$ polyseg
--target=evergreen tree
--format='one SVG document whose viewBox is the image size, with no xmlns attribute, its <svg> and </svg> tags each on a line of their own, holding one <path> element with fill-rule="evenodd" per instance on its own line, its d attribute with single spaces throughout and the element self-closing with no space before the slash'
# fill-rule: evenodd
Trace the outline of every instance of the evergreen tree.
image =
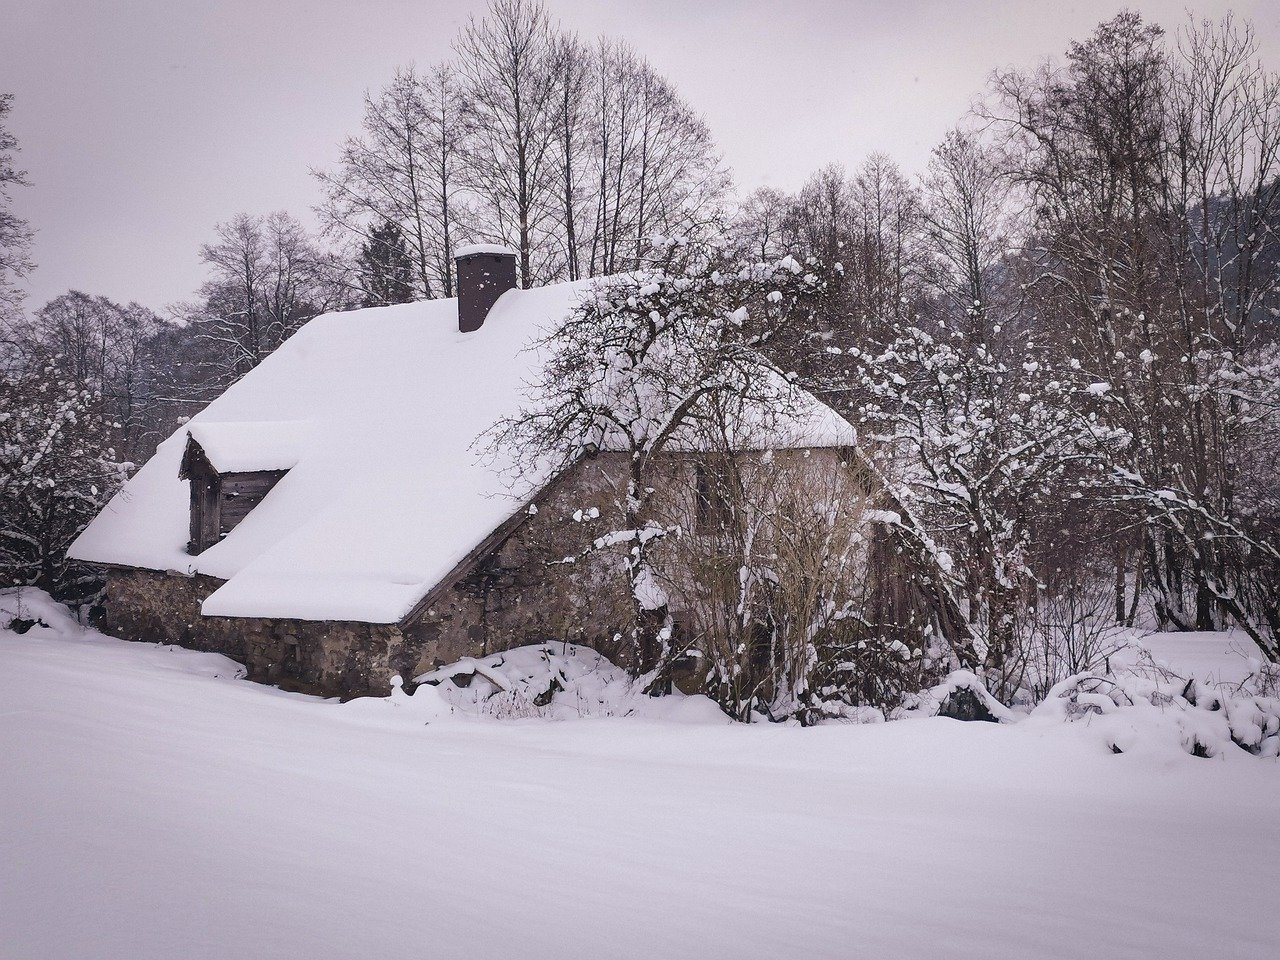
<svg viewBox="0 0 1280 960">
<path fill-rule="evenodd" d="M 400 227 L 395 221 L 386 220 L 381 227 L 374 228 L 368 240 L 362 245 L 359 260 L 360 282 L 363 293 L 363 305 L 369 307 L 410 302 L 414 299 L 413 281 L 414 263 Z"/>
</svg>

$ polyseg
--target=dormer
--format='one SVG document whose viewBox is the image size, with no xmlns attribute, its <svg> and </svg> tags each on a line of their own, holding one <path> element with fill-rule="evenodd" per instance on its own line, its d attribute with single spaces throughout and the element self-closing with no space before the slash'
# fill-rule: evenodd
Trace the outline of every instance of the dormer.
<svg viewBox="0 0 1280 960">
<path fill-rule="evenodd" d="M 180 478 L 190 481 L 190 517 L 188 554 L 199 554 L 220 542 L 257 506 L 296 463 L 300 424 L 248 422 L 195 424 L 190 427 L 179 473 Z"/>
</svg>

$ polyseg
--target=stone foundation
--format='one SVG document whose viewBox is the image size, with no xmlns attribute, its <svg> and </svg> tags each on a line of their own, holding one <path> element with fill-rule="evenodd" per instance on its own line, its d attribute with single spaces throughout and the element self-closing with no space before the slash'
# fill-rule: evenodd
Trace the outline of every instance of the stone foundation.
<svg viewBox="0 0 1280 960">
<path fill-rule="evenodd" d="M 279 619 L 202 617 L 200 603 L 223 582 L 206 576 L 191 577 L 141 570 L 112 570 L 107 573 L 104 631 L 125 639 L 174 644 L 191 649 L 220 653 L 247 666 L 249 679 L 314 694 L 349 697 L 390 693 L 390 677 L 396 673 L 406 674 L 416 666 L 418 658 L 409 650 L 412 645 L 395 625 L 335 621 L 319 622 Z"/>
</svg>

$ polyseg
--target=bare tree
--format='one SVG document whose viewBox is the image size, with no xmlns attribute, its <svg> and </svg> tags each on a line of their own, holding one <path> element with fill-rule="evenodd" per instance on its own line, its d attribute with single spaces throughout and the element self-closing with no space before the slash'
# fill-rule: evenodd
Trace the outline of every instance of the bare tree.
<svg viewBox="0 0 1280 960">
<path fill-rule="evenodd" d="M 852 184 L 844 167 L 839 164 L 829 164 L 810 175 L 793 201 L 787 226 L 791 236 L 791 242 L 828 265 L 840 262 L 852 252 L 854 226 L 853 217 Z"/>
<path fill-rule="evenodd" d="M 1011 185 L 998 158 L 972 134 L 954 129 L 934 151 L 923 186 L 922 220 L 927 247 L 935 265 L 931 278 L 934 289 L 946 303 L 948 319 L 977 321 L 979 328 L 968 331 L 974 339 L 990 343 L 995 332 L 986 325 L 995 304 L 1005 280 L 1014 272 L 1009 269 L 1009 253 L 1017 240 L 1010 203 Z"/>
<path fill-rule="evenodd" d="M 325 198 L 318 209 L 328 229 L 371 242 L 375 231 L 388 222 L 397 224 L 409 245 L 415 268 L 415 287 L 419 297 L 453 296 L 452 250 L 459 217 L 459 149 L 463 108 L 461 94 L 451 69 L 444 65 L 420 76 L 413 68 L 401 69 L 378 96 L 366 95 L 362 135 L 345 141 L 337 169 L 312 171 L 325 190 Z"/>
<path fill-rule="evenodd" d="M 193 326 L 194 336 L 208 347 L 211 379 L 224 386 L 256 366 L 312 316 L 348 305 L 352 293 L 340 278 L 340 266 L 309 237 L 302 225 L 286 213 L 278 212 L 261 218 L 242 214 L 216 227 L 217 241 L 202 247 L 201 256 L 213 273 L 202 289 L 203 301 L 185 308 L 185 319 Z"/>
<path fill-rule="evenodd" d="M 626 44 L 603 40 L 596 46 L 592 77 L 593 109 L 596 119 L 593 159 L 594 218 L 588 260 L 592 275 L 604 275 L 636 267 L 648 238 L 652 235 L 674 235 L 694 240 L 722 221 L 722 203 L 729 184 L 705 123 L 654 68 Z"/>
<path fill-rule="evenodd" d="M 12 213 L 12 187 L 26 185 L 25 173 L 14 166 L 14 154 L 18 148 L 17 140 L 6 128 L 6 119 L 13 107 L 13 94 L 0 93 L 0 323 L 15 318 L 22 303 L 22 290 L 15 285 L 32 267 L 29 255 L 31 232 L 26 222 Z"/>
<path fill-rule="evenodd" d="M 743 256 L 756 259 L 767 260 L 780 257 L 789 252 L 787 241 L 787 222 L 792 201 L 785 193 L 775 188 L 761 187 L 749 194 L 738 207 L 730 226 L 730 232 L 737 250 Z"/>
<path fill-rule="evenodd" d="M 920 306 L 925 269 L 919 240 L 921 232 L 920 203 L 918 192 L 886 156 L 874 153 L 850 176 L 840 164 L 827 165 L 811 176 L 795 199 L 788 225 L 792 247 L 798 255 L 812 255 L 833 270 L 832 314 L 828 322 L 839 331 L 842 339 L 866 344 L 884 341 L 887 327 L 913 315 Z"/>
<path fill-rule="evenodd" d="M 521 284 L 526 287 L 548 279 L 553 273 L 548 237 L 555 220 L 556 202 L 554 149 L 557 105 L 555 36 L 548 15 L 539 0 L 493 0 L 486 17 L 468 22 L 457 42 L 457 68 L 467 95 L 466 171 L 470 188 L 478 203 L 480 221 L 492 239 L 512 243 L 518 253 Z"/>
<path fill-rule="evenodd" d="M 590 91 L 593 51 L 574 34 L 559 33 L 553 39 L 553 73 L 556 93 L 554 141 L 558 161 L 557 182 L 561 200 L 560 223 L 562 234 L 565 278 L 575 280 L 583 276 L 582 234 L 589 231 L 589 223 L 584 220 L 588 210 L 589 162 L 591 147 Z"/>
<path fill-rule="evenodd" d="M 923 265 L 917 240 L 920 228 L 920 205 L 917 191 L 887 156 L 875 152 L 860 167 L 853 178 L 850 194 L 852 217 L 852 245 L 842 258 L 853 309 L 868 318 L 871 336 L 876 326 L 900 321 L 912 315 L 919 301 Z"/>
</svg>

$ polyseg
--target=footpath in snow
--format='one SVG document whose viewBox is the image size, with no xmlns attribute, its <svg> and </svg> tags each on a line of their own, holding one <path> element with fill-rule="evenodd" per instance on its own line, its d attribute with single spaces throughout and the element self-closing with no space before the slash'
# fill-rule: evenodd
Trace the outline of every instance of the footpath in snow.
<svg viewBox="0 0 1280 960">
<path fill-rule="evenodd" d="M 1273 900 L 1280 878 L 1280 764 L 1238 749 L 1203 759 L 1155 736 L 1149 748 L 1112 754 L 1116 712 L 995 724 L 932 718 L 814 728 L 730 724 L 693 697 L 638 718 L 556 708 L 557 722 L 533 716 L 483 721 L 406 696 L 339 704 L 244 682 L 237 664 L 214 655 L 119 641 L 77 627 L 51 605 L 33 612 L 50 625 L 0 636 L 0 958 L 373 958 L 471 957 L 582 958 L 1125 958 L 1192 957 L 1256 960 L 1280 955 L 1280 919 Z"/>
</svg>

